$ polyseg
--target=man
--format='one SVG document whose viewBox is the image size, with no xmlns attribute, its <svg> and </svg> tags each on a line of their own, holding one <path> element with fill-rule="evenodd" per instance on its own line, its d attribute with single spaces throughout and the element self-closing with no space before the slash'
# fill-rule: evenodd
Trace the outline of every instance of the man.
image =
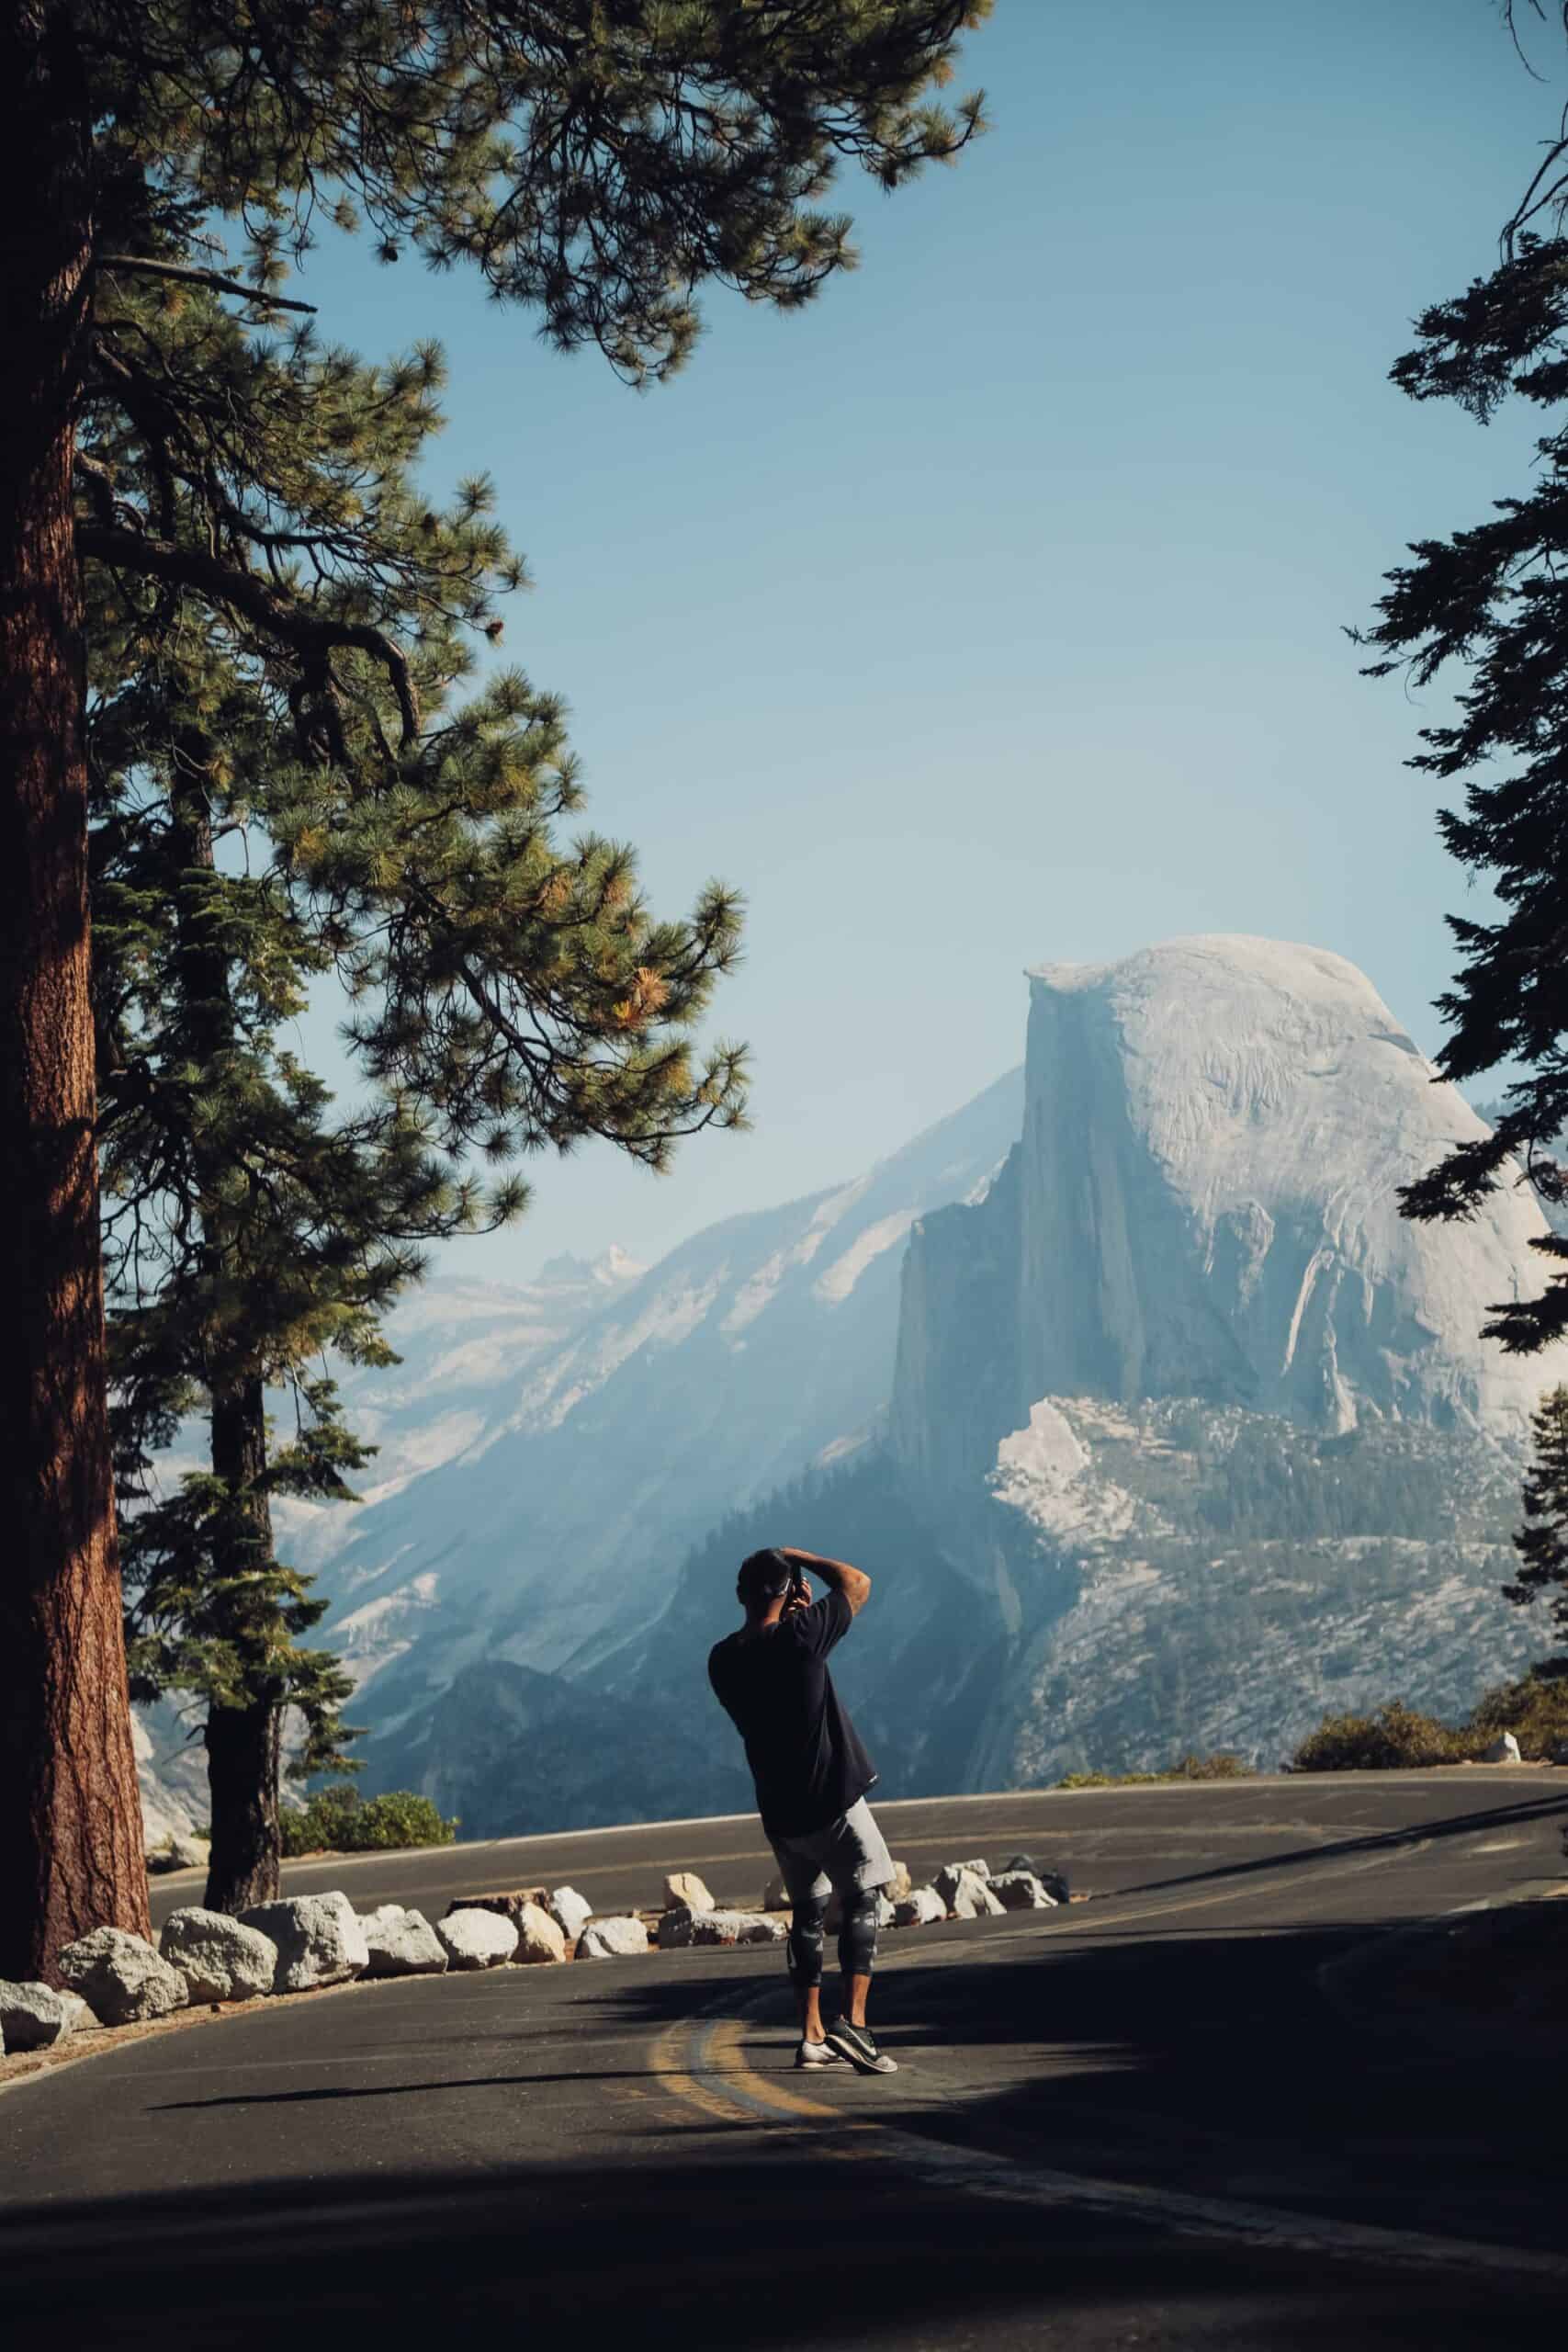
<svg viewBox="0 0 1568 2352">
<path fill-rule="evenodd" d="M 875 1952 L 879 1891 L 893 1878 L 893 1863 L 864 1796 L 877 1777 L 833 1688 L 826 1660 L 870 1596 L 870 1577 L 849 1565 L 792 1546 L 755 1552 L 742 1563 L 736 1586 L 746 1623 L 711 1650 L 708 1673 L 714 1690 L 743 1736 L 763 1826 L 779 1862 L 793 1911 L 787 1962 L 800 2003 L 802 2034 L 795 2064 L 806 2068 L 847 2061 L 864 2073 L 897 2072 L 896 2062 L 879 2051 L 866 2023 L 866 2005 Z M 842 2014 L 824 2030 L 820 2004 L 826 1910 L 834 1890 L 841 1903 L 838 1951 L 842 1978 Z M 818 1571 L 829 1589 L 815 1603 L 804 1570 Z"/>
</svg>

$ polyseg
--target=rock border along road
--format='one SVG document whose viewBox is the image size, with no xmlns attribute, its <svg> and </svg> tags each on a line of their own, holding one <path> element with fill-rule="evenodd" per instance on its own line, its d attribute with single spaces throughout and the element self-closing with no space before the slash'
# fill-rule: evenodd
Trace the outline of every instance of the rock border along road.
<svg viewBox="0 0 1568 2352">
<path fill-rule="evenodd" d="M 1493 2345 L 1568 2302 L 1561 2223 L 1568 2176 L 1547 2051 L 1522 2025 L 1517 2065 L 1441 2051 L 1325 2001 L 1318 1972 L 1382 1929 L 1562 1884 L 1568 1772 L 1495 1770 L 914 1802 L 880 1807 L 895 1849 L 920 1877 L 953 1856 L 1034 1851 L 1099 1899 L 1062 1910 L 909 1930 L 886 1939 L 875 2010 L 898 2075 L 798 2075 L 777 1951 L 709 1951 L 380 1984 L 118 2049 L 0 2098 L 0 2270 L 12 2343 L 163 2344 L 173 2327 L 258 2346 L 312 2310 L 338 2325 L 447 2329 L 458 2316 L 669 2342 L 861 2346 L 1183 2344 Z M 340 1883 L 362 1910 L 389 1899 L 440 1910 L 453 1894 L 560 1876 L 605 1908 L 656 1902 L 666 1869 L 694 1867 L 722 1899 L 755 1900 L 767 1854 L 746 1817 L 290 1867 L 290 1893 Z"/>
</svg>

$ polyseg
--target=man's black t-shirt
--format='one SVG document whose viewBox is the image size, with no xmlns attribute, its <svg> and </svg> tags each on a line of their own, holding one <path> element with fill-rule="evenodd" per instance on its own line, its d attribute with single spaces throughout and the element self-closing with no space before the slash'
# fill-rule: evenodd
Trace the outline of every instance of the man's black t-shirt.
<svg viewBox="0 0 1568 2352">
<path fill-rule="evenodd" d="M 827 1665 L 828 1655 L 849 1629 L 853 1612 L 837 1589 L 764 1631 L 737 1633 L 716 1645 L 708 1657 L 713 1690 L 742 1734 L 764 1829 L 774 1838 L 806 1835 L 833 1821 L 866 1792 L 877 1776 L 835 1690 Z"/>
</svg>

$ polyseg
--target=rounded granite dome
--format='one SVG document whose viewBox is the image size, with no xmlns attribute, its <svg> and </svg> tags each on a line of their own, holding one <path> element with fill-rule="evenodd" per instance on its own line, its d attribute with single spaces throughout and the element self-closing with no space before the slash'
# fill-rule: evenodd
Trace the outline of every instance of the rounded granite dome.
<svg viewBox="0 0 1568 2352">
<path fill-rule="evenodd" d="M 1178 939 L 1102 966 L 1046 965 L 1033 970 L 1021 1203 L 1026 1286 L 1034 1301 L 1029 1376 L 1043 1394 L 1083 1385 L 1123 1396 L 1213 1391 L 1322 1427 L 1349 1429 L 1364 1412 L 1434 1422 L 1518 1426 L 1544 1386 L 1564 1376 L 1560 1356 L 1512 1359 L 1479 1335 L 1492 1307 L 1540 1284 L 1530 1244 L 1548 1229 L 1528 1189 L 1502 1189 L 1465 1225 L 1414 1225 L 1399 1215 L 1398 1191 L 1485 1125 L 1418 1049 L 1363 974 L 1343 957 L 1299 944 L 1222 934 Z"/>
</svg>

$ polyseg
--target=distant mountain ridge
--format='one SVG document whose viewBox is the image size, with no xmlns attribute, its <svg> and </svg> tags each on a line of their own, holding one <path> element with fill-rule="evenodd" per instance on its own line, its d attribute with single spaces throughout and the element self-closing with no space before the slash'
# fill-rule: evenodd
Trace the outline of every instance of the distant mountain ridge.
<svg viewBox="0 0 1568 2352">
<path fill-rule="evenodd" d="M 877 1596 L 841 1665 L 842 1685 L 870 1727 L 890 1794 L 1039 1783 L 1073 1770 L 1157 1768 L 1186 1747 L 1230 1747 L 1271 1768 L 1326 1711 L 1373 1705 L 1393 1694 L 1457 1715 L 1488 1681 L 1519 1669 L 1540 1635 L 1504 1599 L 1529 1408 L 1563 1374 L 1562 1358 L 1510 1360 L 1479 1336 L 1490 1303 L 1534 1278 L 1529 1245 L 1546 1227 L 1529 1193 L 1506 1188 L 1467 1227 L 1432 1229 L 1399 1218 L 1396 1189 L 1482 1123 L 1421 1057 L 1364 977 L 1337 956 L 1280 943 L 1221 937 L 1177 941 L 1106 967 L 1044 967 L 1032 977 L 1022 1136 L 983 1200 L 933 1212 L 910 1235 L 887 1441 L 847 1475 L 739 1518 L 695 1557 L 665 1623 L 624 1661 L 623 1697 L 649 1708 L 671 1692 L 700 1720 L 699 1623 L 715 1612 L 722 1562 L 787 1523 L 794 1541 L 846 1551 L 874 1575 Z"/>
<path fill-rule="evenodd" d="M 374 1732 L 364 1751 L 378 1780 L 394 1732 L 400 1756 L 457 1676 L 482 1664 L 579 1677 L 665 1609 L 685 1555 L 727 1511 L 866 1442 L 886 1408 L 898 1310 L 900 1254 L 910 1226 L 930 1208 L 983 1191 L 1019 1131 L 1022 1073 L 1014 1071 L 859 1179 L 807 1199 L 712 1226 L 647 1272 L 622 1260 L 555 1261 L 534 1285 L 513 1292 L 431 1284 L 390 1327 L 404 1366 L 350 1391 L 355 1414 L 389 1451 L 363 1506 L 288 1514 L 286 1539 L 334 1603 L 322 1631 L 362 1678 L 353 1713 Z"/>
<path fill-rule="evenodd" d="M 359 1670 L 370 1785 L 411 1781 L 487 1832 L 727 1807 L 745 1798 L 732 1738 L 702 1679 L 707 1645 L 731 1618 L 733 1561 L 758 1541 L 793 1540 L 863 1559 L 878 1577 L 878 1605 L 843 1654 L 842 1679 L 875 1741 L 887 1794 L 1030 1782 L 1077 1767 L 1160 1764 L 1180 1747 L 1232 1744 L 1269 1765 L 1328 1707 L 1402 1695 L 1456 1710 L 1529 1653 L 1530 1628 L 1501 1600 L 1529 1406 L 1562 1367 L 1505 1359 L 1478 1335 L 1490 1303 L 1533 1278 L 1529 1242 L 1545 1226 L 1528 1193 L 1505 1190 L 1465 1228 L 1416 1228 L 1397 1216 L 1397 1187 L 1482 1123 L 1427 1063 L 1362 974 L 1324 950 L 1216 936 L 1173 942 L 1101 968 L 1043 967 L 1032 977 L 1027 1065 L 852 1185 L 707 1229 L 650 1271 L 558 1262 L 526 1294 L 431 1301 L 400 1389 L 383 1406 L 393 1474 L 366 1508 L 309 1534 L 334 1608 L 325 1630 Z"/>
</svg>

